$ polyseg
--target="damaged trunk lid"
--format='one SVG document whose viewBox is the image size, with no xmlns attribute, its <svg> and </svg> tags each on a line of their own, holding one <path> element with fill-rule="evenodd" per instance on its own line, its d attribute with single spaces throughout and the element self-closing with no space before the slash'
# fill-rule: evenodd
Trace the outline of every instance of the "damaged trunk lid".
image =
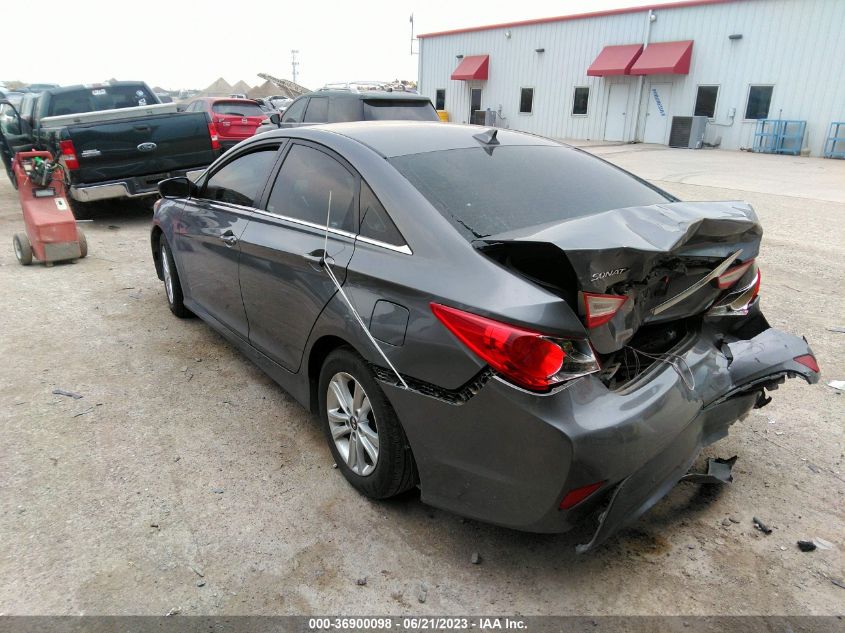
<svg viewBox="0 0 845 633">
<path fill-rule="evenodd" d="M 759 251 L 762 229 L 751 206 L 743 202 L 670 202 L 661 204 L 616 209 L 480 238 L 474 242 L 479 249 L 516 272 L 562 295 L 582 317 L 594 347 L 601 355 L 617 352 L 630 343 L 641 327 L 674 322 L 704 313 L 732 286 L 739 286 L 757 273 L 753 261 Z"/>
</svg>

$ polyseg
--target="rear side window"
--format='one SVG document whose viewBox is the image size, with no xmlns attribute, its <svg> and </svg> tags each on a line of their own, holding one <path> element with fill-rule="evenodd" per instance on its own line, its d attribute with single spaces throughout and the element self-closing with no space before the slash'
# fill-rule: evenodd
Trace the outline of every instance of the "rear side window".
<svg viewBox="0 0 845 633">
<path fill-rule="evenodd" d="M 389 161 L 403 175 L 448 219 L 469 239 L 550 223 L 618 208 L 664 203 L 673 200 L 655 188 L 600 160 L 576 150 L 560 146 L 501 146 L 491 150 L 482 147 L 431 152 L 394 157 Z"/>
<path fill-rule="evenodd" d="M 81 89 L 68 92 L 63 92 L 51 95 L 48 116 L 55 116 L 113 109 L 118 109 L 156 104 L 158 101 L 144 85 L 139 84 L 135 85 L 113 86 L 106 85 Z"/>
<path fill-rule="evenodd" d="M 340 122 L 361 121 L 361 103 L 360 99 L 354 98 L 335 98 L 330 100 L 330 115 L 329 120 L 332 122 Z"/>
<path fill-rule="evenodd" d="M 254 201 L 267 178 L 276 156 L 277 147 L 268 147 L 236 158 L 214 173 L 210 178 L 204 188 L 201 197 L 212 200 L 245 206 L 253 206 Z"/>
<path fill-rule="evenodd" d="M 405 120 L 428 121 L 440 121 L 437 113 L 429 101 L 421 100 L 405 100 L 372 99 L 364 100 L 363 115 L 364 120 Z"/>
<path fill-rule="evenodd" d="M 257 103 L 233 102 L 215 102 L 212 107 L 212 111 L 216 114 L 227 116 L 238 116 L 242 117 L 259 116 L 264 116 L 264 112 Z"/>
<path fill-rule="evenodd" d="M 356 222 L 355 204 L 356 198 L 356 178 L 335 159 L 321 151 L 299 144 L 292 147 L 285 160 L 273 186 L 267 205 L 267 211 L 324 227 L 328 216 L 330 227 L 352 232 Z"/>
<path fill-rule="evenodd" d="M 397 246 L 405 245 L 405 241 L 386 211 L 371 189 L 366 183 L 362 182 L 361 188 L 360 205 L 361 220 L 360 225 L 360 236 Z"/>
<path fill-rule="evenodd" d="M 283 122 L 288 123 L 297 123 L 301 122 L 303 114 L 308 98 L 302 98 L 293 102 L 285 112 Z"/>
<path fill-rule="evenodd" d="M 309 102 L 305 115 L 304 122 L 313 123 L 324 123 L 328 121 L 328 99 L 325 97 L 312 97 Z"/>
</svg>

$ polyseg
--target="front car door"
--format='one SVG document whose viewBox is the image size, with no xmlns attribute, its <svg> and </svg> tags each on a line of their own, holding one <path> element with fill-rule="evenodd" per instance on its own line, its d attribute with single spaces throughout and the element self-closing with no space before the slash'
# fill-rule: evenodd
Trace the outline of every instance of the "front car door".
<svg viewBox="0 0 845 633">
<path fill-rule="evenodd" d="M 306 96 L 302 96 L 293 101 L 289 107 L 285 111 L 282 116 L 280 127 L 285 128 L 297 127 L 301 125 L 309 98 Z"/>
<path fill-rule="evenodd" d="M 22 118 L 12 103 L 0 98 L 0 156 L 10 178 L 12 178 L 11 163 L 14 156 L 17 152 L 31 150 L 33 142 L 31 128 L 27 121 Z"/>
<path fill-rule="evenodd" d="M 278 157 L 279 141 L 249 146 L 215 168 L 199 183 L 200 193 L 186 201 L 181 214 L 181 221 L 175 234 L 173 248 L 189 307 L 203 311 L 246 340 L 248 334 L 248 326 L 241 297 L 238 275 L 238 263 L 241 250 L 239 240 L 255 210 L 255 204 Z"/>
<path fill-rule="evenodd" d="M 255 214 L 241 237 L 240 279 L 243 302 L 249 322 L 249 342 L 257 349 L 290 371 L 298 372 L 306 342 L 317 317 L 337 289 L 320 263 L 324 249 L 328 252 L 330 265 L 339 282 L 343 283 L 354 246 L 358 212 L 359 176 L 344 160 L 321 146 L 303 141 L 293 141 L 287 151 L 280 168 L 259 210 Z"/>
</svg>

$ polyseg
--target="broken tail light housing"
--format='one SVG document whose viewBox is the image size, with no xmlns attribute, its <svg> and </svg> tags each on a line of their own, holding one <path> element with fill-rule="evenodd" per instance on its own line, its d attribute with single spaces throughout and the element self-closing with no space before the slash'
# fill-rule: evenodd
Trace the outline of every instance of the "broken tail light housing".
<svg viewBox="0 0 845 633">
<path fill-rule="evenodd" d="M 74 146 L 74 145 L 72 140 L 63 140 L 58 143 L 65 168 L 69 170 L 75 170 L 79 168 L 79 163 Z"/>
<path fill-rule="evenodd" d="M 500 375 L 520 387 L 533 391 L 546 391 L 560 383 L 598 371 L 599 367 L 588 341 L 581 339 L 566 339 L 549 336 L 436 303 L 430 303 L 431 311 L 449 331 Z"/>
<path fill-rule="evenodd" d="M 820 373 L 820 369 L 816 359 L 812 354 L 806 354 L 794 358 L 793 360 L 798 363 L 806 367 L 812 371 L 816 373 Z"/>
<path fill-rule="evenodd" d="M 216 150 L 220 149 L 221 145 L 220 145 L 218 132 L 214 122 L 209 122 L 208 127 L 212 150 Z"/>
<path fill-rule="evenodd" d="M 715 279 L 718 289 L 726 289 L 731 287 L 739 281 L 751 267 L 755 262 L 754 258 L 744 263 L 729 269 Z"/>
<path fill-rule="evenodd" d="M 604 480 L 581 487 L 569 491 L 564 497 L 559 506 L 561 510 L 567 510 L 577 505 L 583 501 L 601 488 L 606 482 Z"/>
<path fill-rule="evenodd" d="M 583 297 L 586 320 L 586 324 L 589 329 L 593 329 L 610 321 L 629 298 L 625 296 L 588 293 L 584 292 Z"/>
</svg>

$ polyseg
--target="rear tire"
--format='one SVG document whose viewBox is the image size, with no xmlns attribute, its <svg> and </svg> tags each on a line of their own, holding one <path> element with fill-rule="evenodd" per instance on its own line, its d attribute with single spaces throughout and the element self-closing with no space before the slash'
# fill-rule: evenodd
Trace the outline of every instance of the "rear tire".
<svg viewBox="0 0 845 633">
<path fill-rule="evenodd" d="M 184 297 L 177 269 L 169 247 L 163 235 L 160 237 L 160 251 L 162 271 L 166 297 L 169 308 L 173 314 L 179 318 L 187 318 L 193 315 L 184 304 Z"/>
<path fill-rule="evenodd" d="M 31 244 L 26 234 L 19 233 L 14 235 L 13 240 L 13 244 L 16 257 L 20 264 L 26 266 L 31 265 L 33 257 Z"/>
<path fill-rule="evenodd" d="M 85 258 L 88 253 L 88 248 L 87 239 L 84 233 L 81 228 L 77 227 L 77 235 L 81 253 L 80 258 Z"/>
<path fill-rule="evenodd" d="M 410 446 L 395 412 L 376 381 L 371 370 L 364 360 L 350 348 L 339 348 L 329 354 L 321 370 L 318 389 L 321 420 L 335 462 L 349 483 L 368 498 L 381 499 L 395 496 L 412 488 L 418 479 Z"/>
</svg>

